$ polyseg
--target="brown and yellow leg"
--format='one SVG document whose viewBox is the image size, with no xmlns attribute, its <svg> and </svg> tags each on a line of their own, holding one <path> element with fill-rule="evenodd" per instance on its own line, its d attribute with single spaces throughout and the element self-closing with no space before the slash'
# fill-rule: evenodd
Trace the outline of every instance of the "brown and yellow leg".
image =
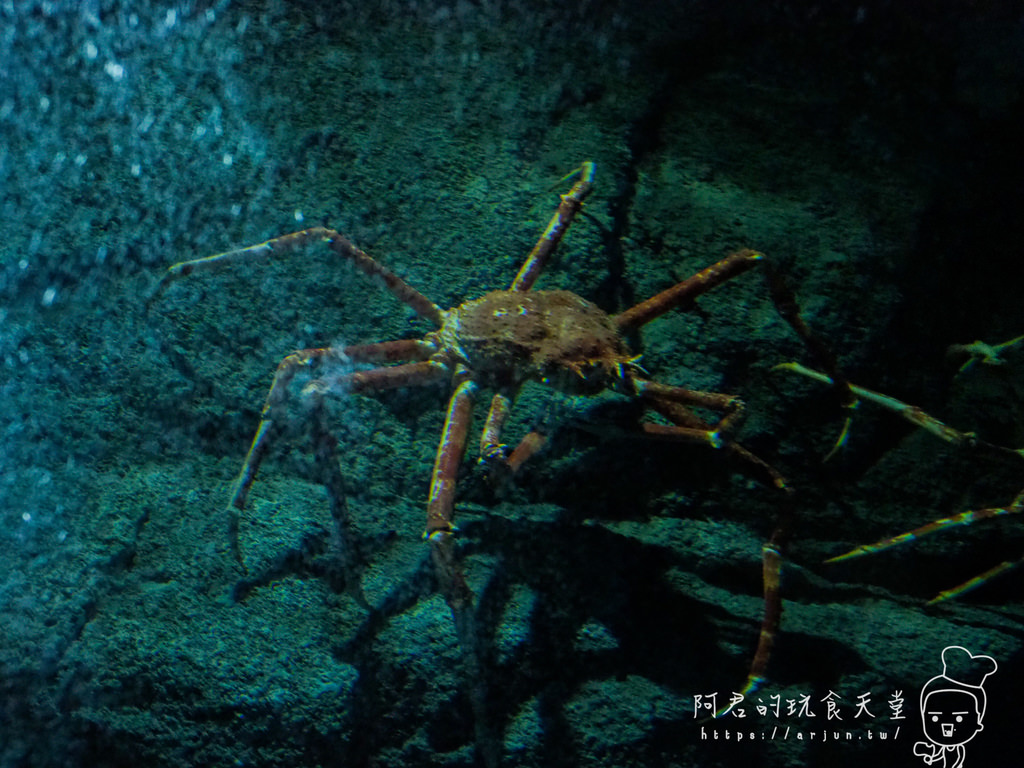
<svg viewBox="0 0 1024 768">
<path fill-rule="evenodd" d="M 592 192 L 595 167 L 592 162 L 586 161 L 581 167 L 565 177 L 562 181 L 574 180 L 575 182 L 568 193 L 561 196 L 558 208 L 544 231 L 511 284 L 509 290 L 516 291 L 525 291 L 530 289 L 543 270 L 550 256 L 582 207 L 585 200 Z"/>
<path fill-rule="evenodd" d="M 511 409 L 512 397 L 502 393 L 496 393 L 493 397 L 485 426 L 481 436 L 479 462 L 487 466 L 492 475 L 492 480 L 502 480 L 518 471 L 523 464 L 546 444 L 547 434 L 537 429 L 531 430 L 510 453 L 507 445 L 501 442 L 501 433 Z"/>
<path fill-rule="evenodd" d="M 618 314 L 613 319 L 621 331 L 626 332 L 635 330 L 673 309 L 679 308 L 685 311 L 693 308 L 698 297 L 707 292 L 758 265 L 765 257 L 761 254 L 748 248 L 734 253 L 681 282 Z"/>
<path fill-rule="evenodd" d="M 326 382 L 322 380 L 311 382 L 306 388 L 324 395 L 332 387 L 352 392 L 370 389 L 382 389 L 423 384 L 442 378 L 448 369 L 425 359 L 436 350 L 426 342 L 411 340 L 337 348 L 320 348 L 301 350 L 288 355 L 279 364 L 261 412 L 261 419 L 246 457 L 230 503 L 239 510 L 243 509 L 249 492 L 270 441 L 274 423 L 273 414 L 287 399 L 288 387 L 298 372 L 325 363 L 334 363 L 346 369 L 354 362 L 373 362 L 403 359 L 420 360 L 409 364 L 341 374 Z"/>
<path fill-rule="evenodd" d="M 501 442 L 501 434 L 510 412 L 513 399 L 510 395 L 499 392 L 493 395 L 487 418 L 481 436 L 479 450 L 479 462 L 483 464 L 494 462 L 505 462 L 507 446 Z"/>
<path fill-rule="evenodd" d="M 738 693 L 745 698 L 755 692 L 765 680 L 767 667 L 770 660 L 776 637 L 781 625 L 782 612 L 781 581 L 782 566 L 784 561 L 783 552 L 784 541 L 788 534 L 788 524 L 781 524 L 770 539 L 762 548 L 763 613 L 758 642 L 744 686 Z M 716 717 L 726 714 L 732 707 L 732 703 L 721 708 L 715 713 Z"/>
<path fill-rule="evenodd" d="M 877 553 L 924 537 L 928 535 L 954 527 L 969 525 L 982 520 L 1024 512 L 1024 491 L 1020 491 L 1009 505 L 968 511 L 934 521 L 908 532 L 884 539 L 873 544 L 863 545 L 843 554 L 827 559 L 827 563 L 839 562 Z M 1023 558 L 1018 560 L 1006 561 L 963 583 L 940 593 L 928 603 L 932 604 L 954 598 L 978 587 L 1024 562 Z"/>
<path fill-rule="evenodd" d="M 333 252 L 371 277 L 381 280 L 387 290 L 423 317 L 439 327 L 443 324 L 443 310 L 333 229 L 322 228 L 313 228 L 277 237 L 256 245 L 245 247 L 203 258 L 174 264 L 166 272 L 146 303 L 150 306 L 172 282 L 196 272 L 217 270 L 241 261 L 252 261 L 286 255 L 311 243 L 325 242 Z"/>
<path fill-rule="evenodd" d="M 452 378 L 454 388 L 449 401 L 431 480 L 424 537 L 428 542 L 439 590 L 451 610 L 461 652 L 461 674 L 473 713 L 476 746 L 481 764 L 496 767 L 500 761 L 496 746 L 501 742 L 492 730 L 487 702 L 488 687 L 486 669 L 482 661 L 473 607 L 473 594 L 466 581 L 455 551 L 454 503 L 459 469 L 466 448 L 471 420 L 476 386 L 468 377 L 468 372 L 460 366 Z"/>
<path fill-rule="evenodd" d="M 707 445 L 721 449 L 741 461 L 760 480 L 785 495 L 784 502 L 787 506 L 773 535 L 762 547 L 763 612 L 758 642 L 745 683 L 740 692 L 744 697 L 754 692 L 764 680 L 776 636 L 781 625 L 782 605 L 780 587 L 784 548 L 790 527 L 789 518 L 790 489 L 784 477 L 772 466 L 736 442 L 723 442 L 719 429 L 703 423 L 697 416 L 691 413 L 679 402 L 664 400 L 656 410 L 672 420 L 683 422 L 685 426 L 644 423 L 639 426 L 645 434 L 653 437 Z M 716 716 L 723 714 L 733 705 L 728 705 L 717 711 Z M 714 393 L 695 393 L 703 396 Z"/>
<path fill-rule="evenodd" d="M 638 378 L 634 376 L 631 384 L 638 397 L 647 405 L 681 427 L 685 427 L 694 431 L 695 442 L 706 442 L 714 448 L 723 447 L 729 440 L 744 411 L 744 404 L 739 398 L 725 394 L 699 391 Z M 695 407 L 722 412 L 724 414 L 712 428 L 707 425 L 688 409 Z"/>
<path fill-rule="evenodd" d="M 844 407 L 852 408 L 857 402 L 845 378 L 839 370 L 835 357 L 825 343 L 803 321 L 794 295 L 763 254 L 749 249 L 744 249 L 732 254 L 672 287 L 617 315 L 613 318 L 622 333 L 633 331 L 674 308 L 689 310 L 694 308 L 700 296 L 739 275 L 759 265 L 764 269 L 772 302 L 780 316 L 787 322 L 822 367 L 827 371 Z"/>
<path fill-rule="evenodd" d="M 742 415 L 744 406 L 740 399 L 726 394 L 696 391 L 650 381 L 633 376 L 632 385 L 638 397 L 650 408 L 672 422 L 672 426 L 647 423 L 641 424 L 641 429 L 650 436 L 704 444 L 723 450 L 729 455 L 738 459 L 760 480 L 771 487 L 781 490 L 787 489 L 786 481 L 776 469 L 732 439 L 731 434 Z M 714 425 L 709 425 L 691 411 L 690 407 L 699 407 L 723 412 L 723 417 Z"/>
<path fill-rule="evenodd" d="M 744 697 L 754 692 L 765 679 L 765 673 L 781 622 L 782 606 L 780 587 L 784 548 L 790 528 L 791 508 L 791 492 L 783 476 L 773 467 L 732 439 L 731 432 L 743 412 L 743 404 L 739 399 L 729 395 L 696 391 L 633 377 L 633 388 L 644 403 L 674 424 L 670 425 L 643 423 L 639 426 L 646 435 L 708 445 L 723 450 L 741 461 L 760 480 L 783 494 L 785 507 L 775 531 L 762 548 L 763 612 L 758 642 L 746 682 L 740 692 Z M 723 412 L 723 416 L 715 426 L 707 424 L 691 411 L 690 406 Z M 716 717 L 729 710 L 730 704 L 717 711 Z"/>
<path fill-rule="evenodd" d="M 455 377 L 455 387 L 449 401 L 444 425 L 434 465 L 428 499 L 426 530 L 423 536 L 429 543 L 440 591 L 456 616 L 456 622 L 462 621 L 472 603 L 472 595 L 457 562 L 454 550 L 454 501 L 457 484 L 458 469 L 465 452 L 476 386 L 461 370 Z"/>
</svg>

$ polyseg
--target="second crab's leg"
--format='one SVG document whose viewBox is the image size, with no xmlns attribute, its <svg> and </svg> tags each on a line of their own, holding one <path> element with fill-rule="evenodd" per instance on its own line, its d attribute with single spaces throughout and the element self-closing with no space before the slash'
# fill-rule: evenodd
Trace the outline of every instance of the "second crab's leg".
<svg viewBox="0 0 1024 768">
<path fill-rule="evenodd" d="M 1005 458 L 1024 459 L 1024 449 L 1014 449 L 990 443 L 979 438 L 974 433 L 962 432 L 951 427 L 917 407 L 876 391 L 850 384 L 849 388 L 856 396 L 890 410 L 916 426 L 953 445 L 970 448 Z M 827 375 L 794 362 L 778 364 L 774 369 L 790 371 L 826 384 L 834 384 L 833 379 Z"/>
<path fill-rule="evenodd" d="M 899 546 L 949 528 L 968 525 L 983 520 L 1003 516 L 1024 513 L 1024 491 L 1020 491 L 1009 505 L 1002 507 L 994 507 L 976 510 L 969 510 L 949 517 L 936 520 L 913 530 L 870 544 L 860 546 L 848 552 L 828 559 L 825 563 L 835 563 L 877 553 L 893 547 Z M 953 598 L 972 590 L 1024 562 L 1024 558 L 1014 561 L 1006 561 L 971 579 L 957 586 L 942 592 L 928 603 L 931 604 Z"/>
<path fill-rule="evenodd" d="M 850 385 L 851 391 L 859 397 L 896 413 L 912 424 L 955 446 L 964 447 L 1003 459 L 1024 460 L 1024 449 L 1013 449 L 984 441 L 972 433 L 956 430 L 919 408 L 887 395 L 856 385 Z M 948 528 L 971 524 L 980 520 L 1024 512 L 1024 490 L 1009 505 L 968 511 L 934 521 L 911 531 L 870 544 L 860 546 L 848 552 L 826 560 L 827 563 L 839 562 L 882 551 Z M 1004 562 L 957 586 L 939 593 L 929 604 L 954 598 L 978 587 L 1024 562 L 1022 558 Z M 825 374 L 792 362 L 775 366 L 779 369 L 794 372 L 822 383 L 831 384 L 833 380 Z M 1006 345 L 1018 343 L 1019 339 L 1014 339 Z"/>
</svg>

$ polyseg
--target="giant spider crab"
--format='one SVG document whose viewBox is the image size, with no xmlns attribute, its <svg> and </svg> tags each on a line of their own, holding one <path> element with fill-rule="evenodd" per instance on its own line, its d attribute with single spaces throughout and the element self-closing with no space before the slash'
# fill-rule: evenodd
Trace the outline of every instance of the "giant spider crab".
<svg viewBox="0 0 1024 768">
<path fill-rule="evenodd" d="M 561 181 L 572 185 L 509 287 L 444 310 L 331 228 L 313 228 L 277 237 L 262 243 L 170 266 L 152 295 L 151 302 L 175 279 L 243 260 L 283 256 L 309 244 L 326 243 L 333 253 L 382 283 L 386 289 L 436 328 L 422 338 L 295 351 L 279 363 L 231 502 L 239 510 L 243 509 L 296 374 L 334 362 L 376 364 L 380 367 L 313 378 L 302 391 L 317 401 L 333 391 L 361 392 L 448 382 L 451 392 L 429 488 L 425 532 L 439 588 L 454 615 L 461 642 L 473 642 L 465 628 L 473 598 L 456 558 L 454 512 L 457 473 L 465 453 L 474 399 L 480 387 L 494 390 L 479 444 L 480 461 L 512 473 L 541 448 L 547 437 L 539 431 L 530 432 L 511 450 L 501 442 L 501 432 L 520 387 L 529 380 L 540 381 L 573 394 L 592 395 L 609 389 L 635 399 L 669 423 L 639 422 L 637 433 L 708 446 L 740 461 L 753 475 L 786 497 L 789 490 L 782 474 L 731 438 L 744 404 L 735 396 L 658 383 L 647 377 L 625 337 L 671 309 L 692 310 L 701 295 L 758 265 L 765 267 L 772 303 L 850 400 L 851 396 L 827 348 L 803 323 L 793 294 L 758 251 L 740 250 L 630 309 L 611 315 L 573 292 L 530 290 L 594 186 L 595 165 L 587 161 Z M 781 615 L 779 584 L 785 526 L 780 524 L 763 548 L 764 607 L 760 637 L 744 691 L 751 691 L 762 679 Z M 343 485 L 336 462 L 328 461 L 325 481 L 335 517 L 343 516 Z M 333 454 L 333 443 L 324 424 L 316 423 L 318 454 Z M 714 423 L 707 423 L 693 409 L 721 414 Z"/>
</svg>

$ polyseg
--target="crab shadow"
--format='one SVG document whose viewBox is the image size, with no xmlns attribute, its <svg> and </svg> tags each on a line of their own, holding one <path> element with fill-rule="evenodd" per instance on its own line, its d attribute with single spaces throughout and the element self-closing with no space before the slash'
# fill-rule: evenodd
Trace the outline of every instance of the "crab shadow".
<svg viewBox="0 0 1024 768">
<path fill-rule="evenodd" d="M 342 728 L 348 734 L 342 751 L 346 759 L 364 765 L 403 744 L 405 764 L 429 764 L 439 754 L 453 754 L 466 746 L 507 754 L 518 719 L 527 711 L 535 724 L 528 748 L 542 765 L 565 766 L 585 763 L 580 744 L 587 736 L 579 716 L 581 698 L 592 701 L 618 696 L 629 681 L 643 678 L 643 691 L 657 690 L 659 698 L 669 703 L 670 713 L 649 723 L 644 748 L 659 754 L 678 753 L 693 742 L 692 695 L 742 686 L 757 638 L 759 620 L 740 617 L 718 601 L 722 584 L 691 592 L 678 582 L 702 584 L 688 555 L 663 545 L 644 542 L 599 524 L 581 525 L 571 510 L 543 514 L 508 517 L 499 514 L 468 516 L 461 526 L 461 555 L 471 576 L 485 577 L 472 613 L 476 669 L 482 679 L 468 680 L 463 673 L 455 685 L 435 686 L 390 656 L 384 635 L 396 618 L 413 610 L 437 591 L 426 547 L 417 567 L 392 582 L 389 591 L 333 649 L 333 655 L 359 672 Z M 314 528 L 299 544 L 236 585 L 233 599 L 243 602 L 253 590 L 289 575 L 324 580 L 334 592 L 352 594 L 351 573 L 340 567 L 329 531 Z M 311 756 L 338 757 L 338 734 L 309 733 L 306 748 Z M 760 569 L 753 563 L 742 584 L 728 584 L 726 590 L 746 593 L 741 599 L 760 601 Z M 468 689 L 472 684 L 483 690 L 483 729 Z M 430 749 L 417 756 L 415 742 L 416 731 L 424 732 Z M 361 557 L 390 543 L 384 539 L 363 545 Z M 436 599 L 444 622 L 452 622 L 451 612 Z M 437 659 L 441 676 L 452 656 Z M 465 665 L 465 648 L 454 655 Z"/>
</svg>

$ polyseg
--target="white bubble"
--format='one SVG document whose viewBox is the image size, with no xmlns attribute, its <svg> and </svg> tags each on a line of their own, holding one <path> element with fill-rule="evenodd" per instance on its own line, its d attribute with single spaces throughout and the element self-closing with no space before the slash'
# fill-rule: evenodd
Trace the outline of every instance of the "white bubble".
<svg viewBox="0 0 1024 768">
<path fill-rule="evenodd" d="M 108 61 L 104 67 L 104 71 L 112 78 L 117 81 L 121 80 L 124 76 L 125 72 L 124 67 L 116 62 Z"/>
<path fill-rule="evenodd" d="M 51 306 L 56 298 L 57 292 L 55 288 L 51 287 L 45 290 L 43 294 L 42 301 L 43 306 Z"/>
</svg>

